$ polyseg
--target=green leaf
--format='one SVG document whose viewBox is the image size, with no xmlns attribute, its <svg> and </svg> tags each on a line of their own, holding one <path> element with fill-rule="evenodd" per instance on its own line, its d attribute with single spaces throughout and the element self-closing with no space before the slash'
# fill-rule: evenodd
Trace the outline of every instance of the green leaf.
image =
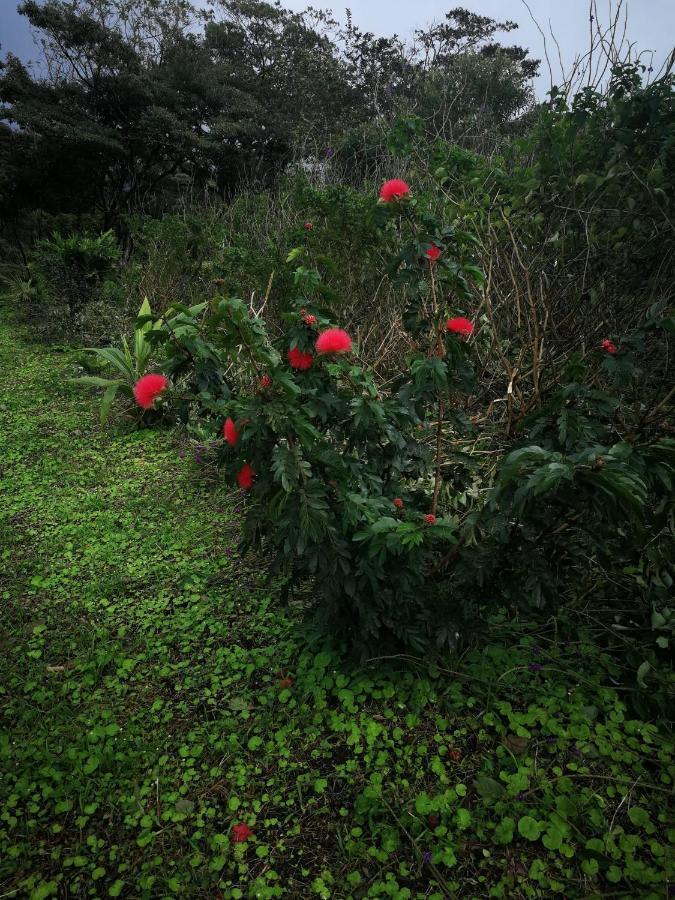
<svg viewBox="0 0 675 900">
<path fill-rule="evenodd" d="M 478 794 L 485 800 L 494 800 L 498 798 L 503 794 L 505 789 L 502 784 L 489 776 L 481 775 L 474 782 L 474 786 Z"/>
<path fill-rule="evenodd" d="M 507 844 L 512 842 L 514 833 L 515 823 L 514 819 L 510 817 L 506 817 L 499 823 L 495 829 L 494 834 L 495 841 L 499 844 Z"/>
<path fill-rule="evenodd" d="M 522 836 L 531 841 L 535 841 L 540 837 L 541 829 L 537 821 L 529 815 L 522 816 L 518 823 L 518 830 L 521 835 Z"/>
<path fill-rule="evenodd" d="M 112 383 L 106 389 L 102 398 L 101 403 L 100 418 L 101 424 L 105 424 L 109 415 L 112 404 L 117 394 L 120 385 L 117 383 Z"/>
<path fill-rule="evenodd" d="M 302 246 L 291 249 L 286 258 L 286 263 L 291 263 L 303 254 L 305 248 Z"/>
<path fill-rule="evenodd" d="M 638 827 L 645 827 L 651 824 L 651 820 L 647 811 L 643 807 L 635 806 L 628 811 L 628 816 L 632 824 Z"/>
<path fill-rule="evenodd" d="M 547 849 L 552 850 L 557 850 L 561 847 L 563 840 L 563 835 L 559 828 L 555 824 L 550 824 L 542 838 L 542 842 Z"/>
</svg>

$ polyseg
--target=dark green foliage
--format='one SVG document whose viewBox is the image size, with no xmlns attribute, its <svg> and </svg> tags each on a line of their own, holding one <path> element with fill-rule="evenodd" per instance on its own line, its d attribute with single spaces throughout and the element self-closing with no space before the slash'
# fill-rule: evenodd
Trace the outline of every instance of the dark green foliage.
<svg viewBox="0 0 675 900">
<path fill-rule="evenodd" d="M 86 308 L 100 301 L 113 305 L 120 302 L 120 290 L 117 281 L 117 264 L 120 254 L 119 248 L 112 230 L 100 235 L 77 233 L 66 236 L 56 233 L 38 243 L 30 269 L 37 282 L 39 308 L 30 310 L 34 316 L 38 315 L 54 325 L 60 320 L 61 328 L 74 328 L 81 323 L 81 317 Z"/>
<path fill-rule="evenodd" d="M 519 48 L 499 46 L 492 39 L 500 24 L 460 9 L 449 12 L 446 24 L 429 32 L 427 49 L 414 53 L 395 37 L 376 39 L 352 26 L 342 31 L 328 14 L 311 10 L 299 13 L 259 0 L 219 0 L 206 16 L 183 0 L 81 0 L 25 0 L 19 8 L 41 35 L 48 65 L 46 77 L 36 78 L 18 59 L 9 57 L 0 76 L 0 98 L 7 106 L 7 118 L 21 130 L 16 135 L 3 128 L 0 147 L 0 199 L 14 229 L 21 211 L 38 206 L 51 211 L 98 211 L 103 229 L 114 225 L 124 237 L 123 214 L 162 206 L 186 186 L 230 199 L 242 184 L 266 185 L 295 157 L 314 160 L 346 129 L 421 103 L 434 131 L 436 118 L 461 130 L 471 121 L 478 95 L 489 127 L 501 129 L 531 100 L 528 79 L 535 66 Z M 447 115 L 455 107 L 459 83 L 464 96 L 455 116 Z"/>
<path fill-rule="evenodd" d="M 520 175 L 519 195 L 514 205 L 531 218 L 534 212 L 546 225 L 552 245 L 561 256 L 572 258 L 581 253 L 585 255 L 585 281 L 594 303 L 603 302 L 604 284 L 596 284 L 599 274 L 610 279 L 612 270 L 620 272 L 624 291 L 652 285 L 655 278 L 667 278 L 672 271 L 673 209 L 675 202 L 675 82 L 670 74 L 646 86 L 642 84 L 643 67 L 628 64 L 615 66 L 606 91 L 585 89 L 573 98 L 560 97 L 554 90 L 551 109 L 542 116 L 522 148 L 534 161 L 530 169 Z M 570 215 L 571 210 L 580 210 L 580 215 Z"/>
</svg>

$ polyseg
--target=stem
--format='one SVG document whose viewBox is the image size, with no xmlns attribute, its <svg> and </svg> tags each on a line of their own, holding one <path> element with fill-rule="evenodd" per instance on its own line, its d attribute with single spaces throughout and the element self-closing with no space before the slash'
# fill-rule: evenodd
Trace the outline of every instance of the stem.
<svg viewBox="0 0 675 900">
<path fill-rule="evenodd" d="M 251 349 L 247 343 L 243 332 L 241 327 L 237 326 L 237 331 L 241 339 L 242 345 L 246 352 L 255 370 L 258 377 L 260 377 L 260 368 L 255 358 Z"/>
<path fill-rule="evenodd" d="M 438 498 L 441 484 L 441 447 L 444 407 L 443 396 L 439 394 L 438 405 L 438 420 L 437 425 L 436 448 L 435 482 L 431 510 L 432 515 L 436 514 Z"/>
</svg>

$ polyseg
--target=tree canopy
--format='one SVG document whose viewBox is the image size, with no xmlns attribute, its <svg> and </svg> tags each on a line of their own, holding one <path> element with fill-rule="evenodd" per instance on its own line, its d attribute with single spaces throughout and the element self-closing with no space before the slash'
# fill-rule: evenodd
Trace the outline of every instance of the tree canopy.
<svg viewBox="0 0 675 900">
<path fill-rule="evenodd" d="M 495 34 L 516 28 L 458 7 L 426 31 L 417 31 L 410 46 L 395 36 L 381 37 L 360 30 L 349 16 L 343 28 L 327 13 L 310 9 L 299 13 L 262 0 L 212 0 L 208 11 L 198 10 L 185 0 L 25 0 L 18 7 L 39 35 L 44 55 L 42 70 L 32 73 L 18 58 L 9 55 L 0 72 L 0 98 L 9 127 L 1 136 L 2 204 L 7 217 L 30 205 L 48 209 L 96 209 L 107 228 L 124 214 L 158 201 L 177 175 L 227 196 L 242 182 L 266 184 L 295 156 L 307 156 L 353 126 L 413 109 L 436 134 L 462 134 L 478 115 L 502 129 L 532 103 L 530 80 L 538 65 L 522 48 L 497 44 Z"/>
</svg>

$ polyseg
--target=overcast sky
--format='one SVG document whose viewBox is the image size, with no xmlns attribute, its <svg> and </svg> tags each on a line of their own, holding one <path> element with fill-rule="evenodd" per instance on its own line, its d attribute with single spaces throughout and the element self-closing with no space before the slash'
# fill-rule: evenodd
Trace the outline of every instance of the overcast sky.
<svg viewBox="0 0 675 900">
<path fill-rule="evenodd" d="M 314 0 L 311 5 L 321 8 L 331 8 L 338 19 L 344 19 L 344 7 L 351 8 L 354 22 L 363 29 L 381 35 L 396 33 L 404 37 L 410 36 L 415 28 L 442 19 L 448 9 L 461 5 L 475 12 L 498 19 L 511 19 L 519 24 L 518 30 L 504 39 L 529 48 L 532 55 L 542 59 L 541 75 L 536 85 L 538 96 L 543 97 L 549 88 L 550 81 L 542 37 L 522 0 L 414 0 L 344 0 L 340 3 L 324 3 Z M 589 40 L 589 0 L 527 0 L 533 15 L 547 36 L 548 53 L 552 64 L 554 82 L 561 82 L 557 48 L 550 36 L 551 27 L 561 49 L 564 67 L 568 68 L 575 57 L 587 49 Z M 628 36 L 640 49 L 653 51 L 656 71 L 668 56 L 675 41 L 675 0 L 626 0 L 628 12 Z M 35 59 L 38 55 L 25 19 L 16 13 L 17 0 L 0 0 L 0 42 L 2 55 L 10 51 L 25 60 Z M 616 8 L 616 0 L 597 0 L 599 18 L 608 21 L 610 8 Z M 304 0 L 284 0 L 283 5 L 294 10 L 304 9 L 309 3 Z"/>
</svg>

